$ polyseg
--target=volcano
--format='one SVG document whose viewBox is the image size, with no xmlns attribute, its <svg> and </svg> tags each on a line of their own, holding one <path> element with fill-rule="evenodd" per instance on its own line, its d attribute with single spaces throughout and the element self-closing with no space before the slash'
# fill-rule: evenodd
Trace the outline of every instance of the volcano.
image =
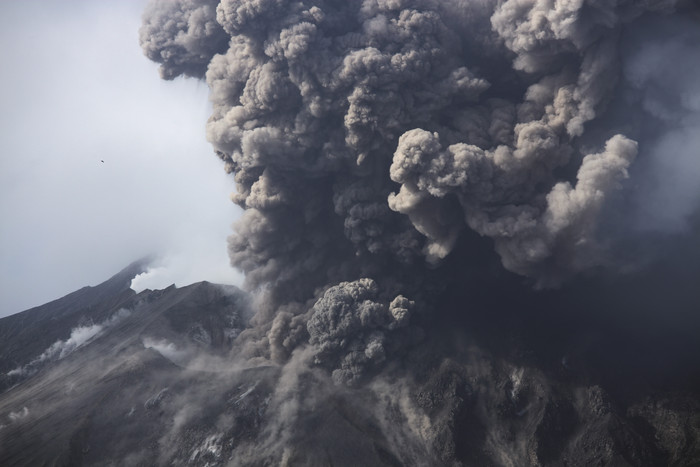
<svg viewBox="0 0 700 467">
<path fill-rule="evenodd" d="M 383 377 L 353 388 L 333 381 L 322 368 L 296 372 L 286 368 L 236 356 L 235 338 L 250 325 L 251 296 L 234 287 L 201 282 L 184 287 L 133 292 L 129 281 L 145 267 L 136 262 L 98 286 L 83 288 L 58 300 L 0 320 L 2 384 L 0 399 L 0 464 L 9 465 L 266 465 L 281 462 L 285 465 L 696 465 L 700 460 L 700 394 L 687 379 L 651 378 L 649 372 L 635 372 L 621 356 L 602 366 L 600 353 L 613 351 L 603 335 L 563 354 L 557 342 L 542 343 L 543 331 L 516 321 L 505 334 L 501 326 L 496 333 L 475 318 L 468 326 L 479 331 L 472 335 L 453 327 L 450 338 L 459 334 L 461 347 L 424 337 L 408 354 L 402 366 L 415 369 L 404 386 L 399 377 Z M 278 458 L 274 448 L 281 437 L 285 439 L 284 459 Z"/>
</svg>

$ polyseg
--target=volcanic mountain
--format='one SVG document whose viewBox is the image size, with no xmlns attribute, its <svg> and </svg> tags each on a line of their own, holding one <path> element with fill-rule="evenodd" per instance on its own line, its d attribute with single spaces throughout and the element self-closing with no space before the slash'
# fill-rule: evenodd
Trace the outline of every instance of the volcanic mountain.
<svg viewBox="0 0 700 467">
<path fill-rule="evenodd" d="M 0 367 L 2 372 L 0 465 L 70 465 L 116 463 L 155 463 L 162 452 L 157 448 L 162 436 L 172 425 L 179 398 L 191 387 L 210 380 L 210 370 L 189 368 L 214 364 L 241 329 L 246 298 L 237 288 L 202 282 L 178 289 L 173 286 L 159 291 L 147 290 L 137 294 L 128 287 L 132 278 L 143 269 L 138 261 L 96 287 L 86 287 L 55 301 L 0 320 Z M 192 435 L 204 448 L 176 454 L 193 462 L 216 457 L 217 440 L 205 442 Z M 228 404 L 220 397 L 239 395 L 235 385 L 217 396 L 222 410 Z M 190 360 L 194 355 L 211 357 L 196 364 Z M 253 385 L 260 378 L 246 377 Z"/>
<path fill-rule="evenodd" d="M 504 465 L 696 465 L 700 460 L 700 396 L 689 384 L 660 384 L 613 359 L 606 373 L 595 355 L 610 350 L 605 338 L 579 344 L 576 351 L 560 354 L 556 343 L 540 342 L 534 325 L 504 315 L 499 318 L 515 321 L 506 331 L 493 332 L 476 317 L 468 324 L 480 337 L 452 329 L 449 339 L 419 338 L 402 365 L 415 369 L 408 385 L 386 375 L 352 386 L 334 382 L 322 368 L 303 371 L 252 358 L 237 359 L 235 338 L 250 325 L 252 299 L 236 287 L 200 282 L 186 287 L 136 292 L 129 289 L 130 279 L 144 268 L 136 262 L 97 287 L 86 287 L 53 302 L 0 320 L 2 389 L 0 396 L 0 465 L 270 465 Z M 283 440 L 285 447 L 281 460 L 275 450 Z M 459 334 L 461 346 L 445 343 Z M 401 374 L 401 368 L 385 372 L 390 375 Z M 615 369 L 628 368 L 614 377 Z"/>
</svg>

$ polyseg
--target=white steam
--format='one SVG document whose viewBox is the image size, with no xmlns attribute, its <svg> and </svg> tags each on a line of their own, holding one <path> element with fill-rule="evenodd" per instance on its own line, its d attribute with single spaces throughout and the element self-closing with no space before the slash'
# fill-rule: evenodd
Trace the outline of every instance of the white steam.
<svg viewBox="0 0 700 467">
<path fill-rule="evenodd" d="M 44 364 L 48 362 L 60 360 L 66 357 L 80 348 L 91 342 L 100 335 L 107 329 L 117 324 L 130 315 L 131 311 L 123 308 L 101 323 L 81 326 L 72 329 L 69 337 L 65 340 L 59 340 L 55 342 L 37 357 L 25 365 L 19 367 L 12 370 L 7 373 L 8 376 L 27 376 L 33 374 Z"/>
</svg>

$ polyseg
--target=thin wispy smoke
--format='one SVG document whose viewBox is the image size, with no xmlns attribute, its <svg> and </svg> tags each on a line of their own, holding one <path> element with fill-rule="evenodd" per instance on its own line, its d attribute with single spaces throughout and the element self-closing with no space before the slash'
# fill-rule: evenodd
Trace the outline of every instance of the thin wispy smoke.
<svg viewBox="0 0 700 467">
<path fill-rule="evenodd" d="M 32 375 L 43 366 L 50 362 L 59 360 L 66 357 L 84 345 L 88 344 L 107 329 L 114 326 L 130 315 L 132 311 L 125 309 L 120 309 L 109 318 L 99 323 L 78 326 L 72 329 L 69 337 L 64 340 L 58 340 L 50 346 L 38 356 L 25 365 L 14 369 L 8 372 L 6 376 L 15 377 L 22 377 Z"/>
</svg>

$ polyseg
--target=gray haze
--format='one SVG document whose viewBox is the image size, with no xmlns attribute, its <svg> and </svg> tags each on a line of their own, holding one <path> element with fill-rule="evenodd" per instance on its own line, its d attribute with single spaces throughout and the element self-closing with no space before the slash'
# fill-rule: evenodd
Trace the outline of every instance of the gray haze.
<svg viewBox="0 0 700 467">
<path fill-rule="evenodd" d="M 161 82 L 154 74 L 154 67 L 138 49 L 138 29 L 145 2 L 31 1 L 0 3 L 0 122 L 0 317 L 59 297 L 84 285 L 96 284 L 141 255 L 156 254 L 155 269 L 135 283 L 137 287 L 163 287 L 175 282 L 181 285 L 204 279 L 228 283 L 237 282 L 241 276 L 231 269 L 225 256 L 225 239 L 237 212 L 228 199 L 234 185 L 226 179 L 205 140 L 204 122 L 210 111 L 206 101 L 207 86 L 191 81 Z"/>
</svg>

